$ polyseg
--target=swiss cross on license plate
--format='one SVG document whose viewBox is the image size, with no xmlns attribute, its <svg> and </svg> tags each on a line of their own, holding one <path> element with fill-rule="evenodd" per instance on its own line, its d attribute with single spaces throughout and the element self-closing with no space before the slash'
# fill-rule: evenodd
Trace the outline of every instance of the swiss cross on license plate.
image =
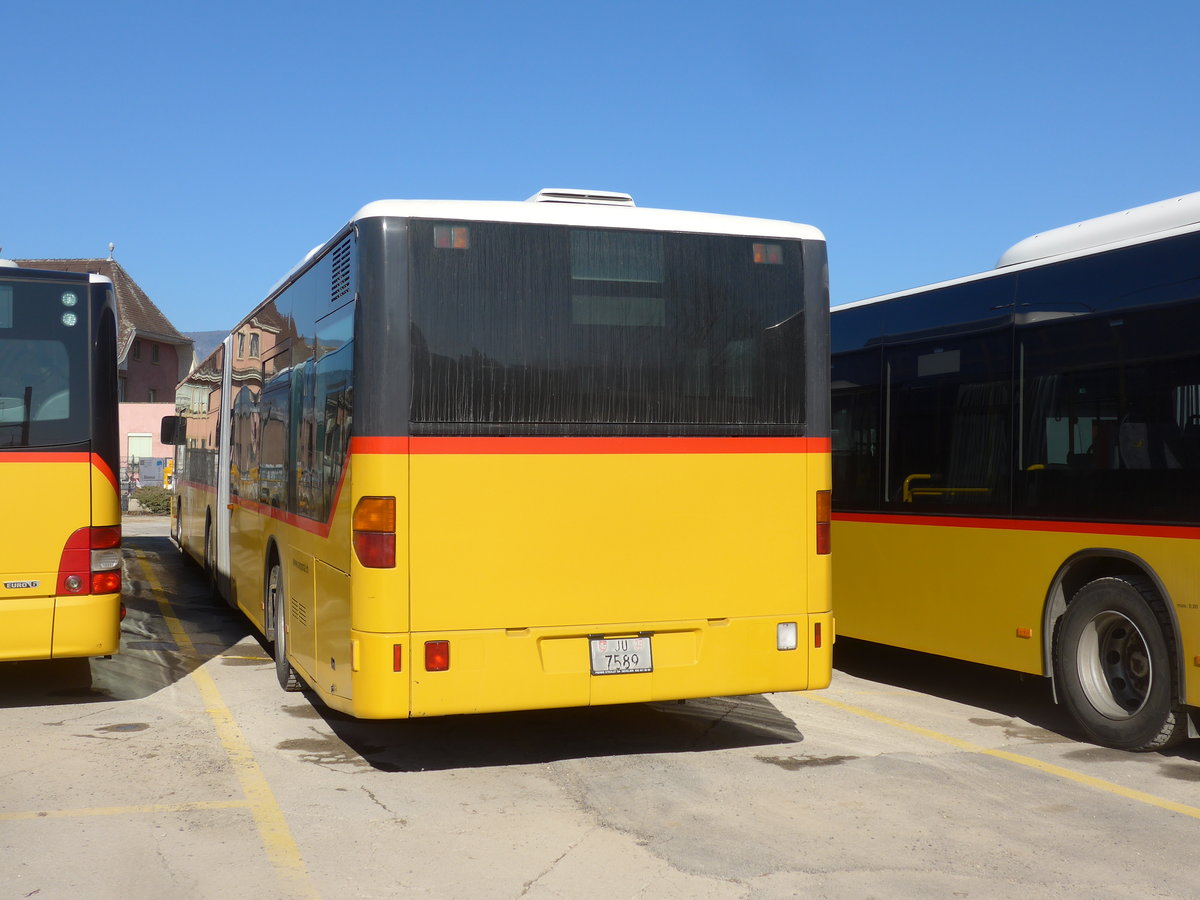
<svg viewBox="0 0 1200 900">
<path fill-rule="evenodd" d="M 651 640 L 649 634 L 637 637 L 610 638 L 594 637 L 589 639 L 591 659 L 591 674 L 596 675 L 644 673 L 653 671 Z"/>
</svg>

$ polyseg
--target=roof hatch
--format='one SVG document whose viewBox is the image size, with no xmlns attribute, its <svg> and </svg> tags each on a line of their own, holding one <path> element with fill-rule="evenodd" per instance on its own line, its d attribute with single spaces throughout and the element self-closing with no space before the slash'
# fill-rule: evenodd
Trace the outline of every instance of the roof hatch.
<svg viewBox="0 0 1200 900">
<path fill-rule="evenodd" d="M 619 192 L 573 189 L 541 189 L 534 195 L 528 198 L 528 202 L 573 203 L 632 207 L 636 205 L 631 195 Z"/>
</svg>

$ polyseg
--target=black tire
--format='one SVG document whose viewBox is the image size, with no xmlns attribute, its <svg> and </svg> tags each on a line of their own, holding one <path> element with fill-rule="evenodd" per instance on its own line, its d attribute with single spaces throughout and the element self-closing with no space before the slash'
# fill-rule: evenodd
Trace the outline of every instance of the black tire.
<svg viewBox="0 0 1200 900">
<path fill-rule="evenodd" d="M 303 685 L 287 658 L 286 594 L 284 586 L 281 566 L 277 560 L 273 560 L 267 580 L 265 614 L 270 617 L 273 627 L 275 668 L 278 682 L 284 691 L 293 692 L 302 690 Z"/>
<path fill-rule="evenodd" d="M 215 584 L 215 556 L 212 537 L 212 531 L 211 518 L 206 518 L 203 549 L 203 557 L 204 561 L 203 566 L 205 573 L 211 584 Z"/>
<path fill-rule="evenodd" d="M 1165 636 L 1169 631 L 1169 621 L 1153 586 L 1145 579 L 1106 577 L 1087 583 L 1074 595 L 1059 625 L 1053 650 L 1060 695 L 1069 712 L 1093 742 L 1118 749 L 1137 751 L 1159 750 L 1178 742 L 1186 736 L 1186 715 L 1175 707 L 1172 674 L 1174 653 Z"/>
</svg>

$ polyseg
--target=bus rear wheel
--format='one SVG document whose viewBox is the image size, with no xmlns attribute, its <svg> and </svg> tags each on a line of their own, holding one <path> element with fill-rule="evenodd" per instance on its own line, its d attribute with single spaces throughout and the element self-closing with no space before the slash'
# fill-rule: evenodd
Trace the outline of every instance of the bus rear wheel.
<svg viewBox="0 0 1200 900">
<path fill-rule="evenodd" d="M 1157 592 L 1144 579 L 1108 577 L 1089 582 L 1075 594 L 1059 625 L 1055 643 L 1055 668 L 1064 704 L 1091 740 L 1117 749 L 1143 751 L 1162 749 L 1183 739 L 1186 734 L 1185 714 L 1174 707 L 1172 683 L 1172 654 L 1166 639 L 1165 614 L 1156 611 Z"/>
<path fill-rule="evenodd" d="M 287 658 L 286 597 L 281 566 L 275 559 L 271 566 L 267 584 L 266 612 L 274 626 L 274 656 L 277 679 L 283 690 L 293 692 L 301 690 L 303 685 Z"/>
</svg>

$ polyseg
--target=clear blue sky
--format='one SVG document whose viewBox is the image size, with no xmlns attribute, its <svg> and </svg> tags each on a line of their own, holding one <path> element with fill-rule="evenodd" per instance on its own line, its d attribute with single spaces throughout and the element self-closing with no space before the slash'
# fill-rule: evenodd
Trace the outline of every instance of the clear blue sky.
<svg viewBox="0 0 1200 900">
<path fill-rule="evenodd" d="M 6 257 L 102 257 L 113 240 L 117 258 L 181 331 L 230 329 L 308 249 L 330 237 L 363 203 L 382 198 L 523 199 L 544 186 L 630 191 L 641 205 L 790 219 L 819 226 L 829 239 L 834 304 L 988 269 L 1005 248 L 1033 232 L 1200 189 L 1200 81 L 1195 62 L 1200 2 L 849 2 L 441 0 L 373 2 L 45 2 L 10 4 L 3 13 L 5 90 L 0 242 Z"/>
</svg>

